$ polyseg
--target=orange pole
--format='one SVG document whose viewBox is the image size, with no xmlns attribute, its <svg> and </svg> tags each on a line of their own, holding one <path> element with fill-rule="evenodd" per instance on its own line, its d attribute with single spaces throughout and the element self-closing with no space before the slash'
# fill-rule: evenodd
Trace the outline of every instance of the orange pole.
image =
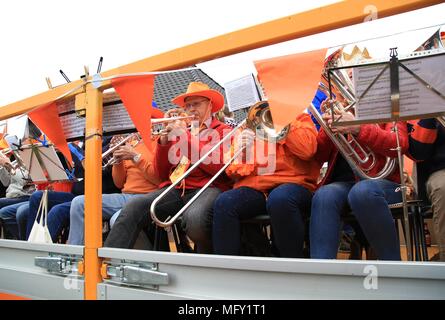
<svg viewBox="0 0 445 320">
<path fill-rule="evenodd" d="M 98 248 L 102 247 L 102 163 L 101 159 L 102 149 L 102 104 L 103 96 L 102 91 L 94 88 L 89 84 L 86 88 L 87 99 L 86 116 L 86 123 L 85 146 L 86 144 L 85 159 L 85 250 L 84 254 L 85 270 L 85 299 L 94 301 L 97 297 L 97 284 L 102 281 L 100 273 L 100 261 L 98 255 Z"/>
</svg>

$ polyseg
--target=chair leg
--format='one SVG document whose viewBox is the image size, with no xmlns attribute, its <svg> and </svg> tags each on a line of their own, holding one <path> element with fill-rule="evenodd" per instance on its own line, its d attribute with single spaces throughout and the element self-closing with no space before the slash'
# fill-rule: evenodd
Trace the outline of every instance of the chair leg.
<svg viewBox="0 0 445 320">
<path fill-rule="evenodd" d="M 426 237 L 425 235 L 423 225 L 424 227 L 424 220 L 420 212 L 420 208 L 419 210 L 418 217 L 419 224 L 420 240 L 420 242 L 422 250 L 422 255 L 423 261 L 427 261 L 429 260 L 427 247 L 426 244 Z"/>
<path fill-rule="evenodd" d="M 171 232 L 173 236 L 173 238 L 176 248 L 176 252 L 183 252 L 180 239 L 179 238 L 177 227 L 176 225 L 173 225 L 170 230 L 169 233 Z M 169 251 L 173 252 L 172 250 Z"/>
<path fill-rule="evenodd" d="M 400 220 L 400 225 L 402 229 L 402 233 L 404 238 L 405 244 L 405 248 L 407 248 L 407 240 L 406 236 L 407 237 L 406 233 L 405 226 L 402 219 L 397 219 L 397 224 Z"/>
<path fill-rule="evenodd" d="M 156 226 L 155 229 L 154 246 L 153 244 L 154 251 L 159 251 L 160 243 L 160 231 L 158 226 Z"/>
<path fill-rule="evenodd" d="M 418 237 L 418 233 L 417 222 L 415 217 L 415 213 L 413 211 L 412 218 L 412 225 L 411 229 L 413 236 L 413 245 L 415 253 L 415 261 L 420 261 L 420 254 Z"/>
</svg>

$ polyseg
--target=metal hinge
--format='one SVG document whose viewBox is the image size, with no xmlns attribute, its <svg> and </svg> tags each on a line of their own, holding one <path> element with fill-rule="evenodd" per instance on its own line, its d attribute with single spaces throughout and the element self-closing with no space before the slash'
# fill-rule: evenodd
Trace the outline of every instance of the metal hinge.
<svg viewBox="0 0 445 320">
<path fill-rule="evenodd" d="M 169 281 L 168 273 L 158 272 L 158 265 L 154 263 L 147 263 L 129 262 L 124 260 L 120 263 L 108 262 L 103 262 L 101 273 L 105 282 L 122 285 L 142 287 L 154 289 L 158 289 L 159 285 L 168 285 Z"/>
<path fill-rule="evenodd" d="M 55 254 L 50 253 L 49 256 L 41 257 L 35 257 L 34 265 L 45 269 L 51 273 L 61 275 L 83 275 L 83 261 L 81 257 L 75 256 Z"/>
</svg>

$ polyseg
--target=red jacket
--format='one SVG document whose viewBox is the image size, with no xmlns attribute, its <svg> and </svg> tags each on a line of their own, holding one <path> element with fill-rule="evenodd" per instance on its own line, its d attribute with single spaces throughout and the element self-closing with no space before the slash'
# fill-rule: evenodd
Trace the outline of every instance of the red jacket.
<svg viewBox="0 0 445 320">
<path fill-rule="evenodd" d="M 382 169 L 386 161 L 386 157 L 397 158 L 397 142 L 395 132 L 392 131 L 393 123 L 386 123 L 382 124 L 366 124 L 361 126 L 359 134 L 356 138 L 362 147 L 366 146 L 374 152 L 377 158 L 377 162 L 373 169 L 370 170 L 369 174 L 374 175 Z M 322 164 L 328 161 L 328 168 L 325 176 L 319 186 L 330 183 L 331 175 L 336 162 L 339 151 L 338 150 L 322 128 L 321 127 L 317 139 L 317 148 L 316 159 Z M 408 149 L 408 139 L 407 126 L 405 122 L 397 122 L 399 134 L 400 143 L 402 154 L 406 153 Z M 394 182 L 400 183 L 400 176 L 397 164 L 392 173 L 385 178 Z M 369 160 L 366 166 L 370 164 L 372 160 Z M 359 154 L 360 152 L 356 150 Z"/>
<path fill-rule="evenodd" d="M 223 155 L 223 143 L 219 149 L 220 161 L 212 161 L 209 163 L 205 161 L 198 166 L 185 180 L 185 189 L 198 189 L 202 187 L 224 166 Z M 172 172 L 176 168 L 176 164 L 174 165 L 170 163 L 168 156 L 170 148 L 182 139 L 179 139 L 175 142 L 172 141 L 165 145 L 157 144 L 154 166 L 154 170 L 159 174 L 159 177 L 162 182 L 159 186 L 161 188 L 171 184 L 169 177 Z M 211 143 L 211 136 L 208 137 L 207 141 L 199 141 L 199 146 L 195 146 L 199 149 L 192 150 L 191 135 L 190 131 L 186 131 L 186 137 L 188 145 L 188 158 L 191 159 L 191 155 L 204 155 L 209 149 L 209 143 Z M 212 186 L 218 188 L 224 192 L 232 187 L 232 182 L 224 172 L 213 182 Z M 233 129 L 214 118 L 213 118 L 209 128 L 216 131 L 220 139 L 222 139 L 224 132 L 229 132 Z M 178 184 L 176 188 L 180 188 L 180 184 Z"/>
</svg>

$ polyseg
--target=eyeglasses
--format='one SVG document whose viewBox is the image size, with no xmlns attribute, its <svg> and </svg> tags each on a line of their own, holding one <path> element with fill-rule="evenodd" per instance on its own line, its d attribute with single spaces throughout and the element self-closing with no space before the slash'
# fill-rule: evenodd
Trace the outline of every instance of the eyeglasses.
<svg viewBox="0 0 445 320">
<path fill-rule="evenodd" d="M 189 103 L 185 103 L 184 106 L 185 109 L 189 109 L 193 107 L 197 107 L 203 103 L 204 102 L 209 102 L 211 101 L 207 99 L 203 99 L 203 100 L 196 101 Z"/>
</svg>

